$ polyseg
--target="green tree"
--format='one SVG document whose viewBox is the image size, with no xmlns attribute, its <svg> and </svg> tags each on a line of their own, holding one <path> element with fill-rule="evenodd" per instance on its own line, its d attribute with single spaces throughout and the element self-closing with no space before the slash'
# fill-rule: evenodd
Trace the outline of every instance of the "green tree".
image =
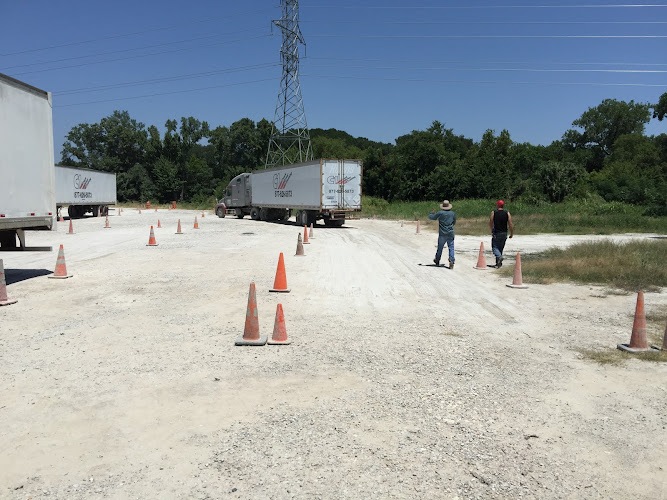
<svg viewBox="0 0 667 500">
<path fill-rule="evenodd" d="M 62 148 L 61 163 L 65 165 L 115 172 L 128 172 L 136 163 L 144 164 L 148 137 L 144 124 L 132 119 L 127 111 L 114 111 L 112 115 L 101 119 L 100 124 L 80 124 L 72 128 L 68 134 Z"/>
<path fill-rule="evenodd" d="M 155 197 L 155 187 L 146 169 L 141 164 L 136 164 L 126 172 L 120 172 L 117 176 L 117 193 L 118 199 L 122 201 L 127 200 L 131 200 L 143 202 Z"/>
<path fill-rule="evenodd" d="M 156 193 L 160 202 L 168 202 L 176 199 L 180 193 L 181 187 L 181 183 L 178 177 L 178 166 L 164 157 L 160 157 L 155 163 L 153 167 L 153 175 Z"/>
<path fill-rule="evenodd" d="M 661 95 L 658 102 L 653 108 L 653 118 L 658 118 L 659 121 L 662 121 L 664 117 L 667 113 L 667 91 Z"/>
<path fill-rule="evenodd" d="M 562 202 L 566 196 L 572 194 L 578 181 L 585 177 L 586 173 L 585 169 L 578 165 L 570 163 L 554 161 L 549 161 L 539 165 L 534 174 L 534 178 L 538 183 L 543 193 L 548 197 L 551 202 Z"/>
<path fill-rule="evenodd" d="M 212 183 L 212 169 L 205 161 L 193 156 L 186 162 L 186 175 L 187 195 L 189 199 L 207 197 L 213 195 L 214 190 Z"/>
<path fill-rule="evenodd" d="M 578 119 L 573 122 L 574 126 L 581 128 L 584 132 L 568 131 L 563 135 L 563 141 L 569 144 L 574 148 L 583 148 L 590 149 L 593 153 L 593 157 L 586 167 L 590 170 L 599 170 L 602 166 L 605 157 L 611 154 L 614 143 L 622 135 L 634 133 L 643 134 L 645 125 L 650 119 L 650 104 L 620 101 L 612 99 L 607 99 L 595 108 L 590 108 Z"/>
</svg>

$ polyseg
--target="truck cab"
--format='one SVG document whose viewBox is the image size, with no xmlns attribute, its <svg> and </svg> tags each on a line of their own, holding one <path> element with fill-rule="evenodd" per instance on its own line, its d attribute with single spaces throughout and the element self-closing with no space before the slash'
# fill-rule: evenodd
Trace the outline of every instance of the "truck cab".
<svg viewBox="0 0 667 500">
<path fill-rule="evenodd" d="M 227 212 L 235 214 L 237 218 L 241 218 L 250 213 L 251 207 L 251 186 L 249 173 L 242 173 L 232 179 L 226 189 L 224 196 L 220 201 L 225 205 Z"/>
</svg>

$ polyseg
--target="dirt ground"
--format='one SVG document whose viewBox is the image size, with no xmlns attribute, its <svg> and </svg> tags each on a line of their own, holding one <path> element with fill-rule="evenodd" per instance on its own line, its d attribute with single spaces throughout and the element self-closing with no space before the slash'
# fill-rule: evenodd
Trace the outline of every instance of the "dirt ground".
<svg viewBox="0 0 667 500">
<path fill-rule="evenodd" d="M 298 226 L 224 218 L 183 210 L 153 212 L 125 209 L 121 216 L 110 216 L 111 229 L 103 229 L 103 219 L 74 220 L 75 235 L 67 235 L 67 221 L 52 232 L 28 233 L 28 245 L 53 245 L 54 252 L 3 253 L 9 297 L 19 302 L 0 310 L 0 498 L 137 498 L 568 498 L 667 499 L 667 364 L 632 360 L 621 366 L 599 365 L 579 353 L 583 349 L 609 349 L 629 341 L 636 296 L 608 293 L 602 286 L 532 285 L 523 291 L 505 287 L 508 279 L 491 270 L 474 270 L 480 237 L 456 237 L 456 269 L 425 267 L 434 256 L 436 235 L 394 221 L 356 220 L 339 229 L 317 225 L 304 257 L 295 257 Z M 291 346 L 235 347 L 233 342 L 243 331 L 250 281 L 256 282 L 261 333 L 271 335 L 277 303 L 283 304 Z M 599 237 L 518 236 L 508 241 L 506 265 L 513 265 L 512 255 Z M 279 253 L 284 251 L 289 294 L 271 294 Z M 62 242 L 71 279 L 48 280 Z M 667 306 L 667 292 L 645 294 L 648 313 Z M 160 218 L 163 228 L 155 230 L 158 246 L 148 248 L 149 226 Z M 182 222 L 184 235 L 175 235 L 177 218 Z M 191 228 L 198 214 L 200 230 Z"/>
</svg>

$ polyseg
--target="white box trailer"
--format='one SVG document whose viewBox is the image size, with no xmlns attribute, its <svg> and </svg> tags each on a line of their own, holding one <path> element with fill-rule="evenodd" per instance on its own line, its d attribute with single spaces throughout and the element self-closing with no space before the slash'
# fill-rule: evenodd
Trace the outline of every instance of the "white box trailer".
<svg viewBox="0 0 667 500">
<path fill-rule="evenodd" d="M 50 247 L 25 247 L 25 230 L 53 230 L 56 211 L 54 158 L 52 112 L 52 98 L 51 93 L 34 87 L 0 73 L 0 250 L 50 250 Z"/>
<path fill-rule="evenodd" d="M 116 174 L 112 173 L 80 168 L 56 165 L 55 169 L 56 195 L 57 208 L 60 213 L 63 206 L 68 206 L 68 215 L 72 218 L 79 218 L 89 211 L 95 216 L 108 214 L 108 207 L 116 204 Z"/>
<path fill-rule="evenodd" d="M 222 201 L 229 212 L 233 211 L 239 219 L 248 214 L 255 220 L 283 220 L 288 218 L 292 211 L 296 210 L 296 222 L 300 225 L 308 225 L 322 218 L 326 225 L 337 226 L 343 225 L 347 216 L 361 210 L 362 166 L 361 160 L 320 159 L 297 164 L 254 171 L 248 174 L 241 174 L 232 180 Z"/>
</svg>

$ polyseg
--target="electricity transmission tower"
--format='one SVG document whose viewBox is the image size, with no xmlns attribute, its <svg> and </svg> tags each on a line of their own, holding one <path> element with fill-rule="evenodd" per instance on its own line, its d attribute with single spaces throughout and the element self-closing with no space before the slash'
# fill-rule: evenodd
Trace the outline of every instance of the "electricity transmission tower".
<svg viewBox="0 0 667 500">
<path fill-rule="evenodd" d="M 299 27 L 299 19 L 298 0 L 281 0 L 282 18 L 273 22 L 282 32 L 281 58 L 282 66 L 281 86 L 276 107 L 274 120 L 266 159 L 265 168 L 302 162 L 312 159 L 313 153 L 308 130 L 299 80 L 299 43 L 306 45 Z"/>
</svg>

